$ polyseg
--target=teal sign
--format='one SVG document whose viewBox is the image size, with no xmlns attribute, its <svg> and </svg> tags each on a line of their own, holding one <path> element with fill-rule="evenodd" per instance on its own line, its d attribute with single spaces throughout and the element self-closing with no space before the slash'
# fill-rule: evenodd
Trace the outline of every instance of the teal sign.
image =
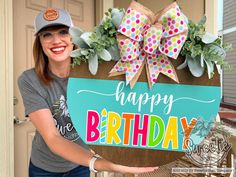
<svg viewBox="0 0 236 177">
<path fill-rule="evenodd" d="M 146 82 L 138 82 L 132 90 L 126 85 L 125 81 L 109 80 L 101 80 L 77 78 L 70 78 L 67 90 L 67 102 L 71 118 L 76 129 L 80 136 L 86 143 L 91 145 L 114 146 L 136 148 L 143 148 L 163 150 L 185 151 L 187 147 L 186 141 L 190 138 L 194 139 L 196 145 L 200 143 L 204 137 L 200 137 L 191 134 L 191 131 L 197 123 L 198 120 L 209 122 L 214 120 L 218 111 L 220 100 L 220 87 L 214 86 L 202 86 L 174 84 L 167 84 L 157 83 L 150 91 Z"/>
</svg>

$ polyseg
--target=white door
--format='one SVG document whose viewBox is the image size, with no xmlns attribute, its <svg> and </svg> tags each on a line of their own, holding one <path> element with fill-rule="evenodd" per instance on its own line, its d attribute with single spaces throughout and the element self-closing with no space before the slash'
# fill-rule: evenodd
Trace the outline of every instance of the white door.
<svg viewBox="0 0 236 177">
<path fill-rule="evenodd" d="M 32 50 L 34 38 L 34 28 L 33 26 L 34 22 L 34 18 L 38 13 L 40 11 L 50 7 L 64 8 L 68 10 L 72 17 L 75 26 L 78 26 L 86 31 L 89 31 L 93 29 L 95 20 L 95 1 L 93 0 L 13 0 L 13 22 L 14 34 L 13 38 L 14 42 L 14 97 L 18 100 L 14 108 L 14 113 L 16 117 L 19 121 L 15 124 L 14 129 L 14 151 L 15 155 L 14 159 L 15 171 L 15 177 L 28 177 L 28 164 L 30 156 L 31 147 L 31 143 L 34 136 L 35 129 L 30 121 L 25 121 L 24 113 L 24 109 L 22 101 L 17 84 L 17 79 L 21 73 L 25 70 L 30 68 L 34 66 L 33 58 L 32 54 Z"/>
</svg>

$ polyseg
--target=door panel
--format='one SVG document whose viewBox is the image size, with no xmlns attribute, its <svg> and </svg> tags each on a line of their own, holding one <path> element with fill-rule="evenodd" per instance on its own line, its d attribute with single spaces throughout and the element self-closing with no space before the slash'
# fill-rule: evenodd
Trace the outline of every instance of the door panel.
<svg viewBox="0 0 236 177">
<path fill-rule="evenodd" d="M 22 99 L 19 90 L 17 86 L 17 79 L 22 72 L 27 69 L 32 68 L 34 64 L 32 52 L 33 44 L 35 38 L 34 35 L 34 19 L 38 12 L 50 7 L 65 8 L 70 12 L 75 26 L 79 26 L 81 28 L 86 31 L 93 29 L 94 25 L 94 0 L 13 0 L 13 23 L 14 33 L 13 37 L 14 43 L 14 95 L 18 101 L 14 108 L 14 113 L 17 118 L 21 121 L 25 119 L 24 113 L 24 109 Z M 30 156 L 32 140 L 33 140 L 35 129 L 30 121 L 27 121 L 14 126 L 14 147 L 15 159 L 14 163 L 15 167 L 15 177 L 28 177 L 28 164 Z"/>
</svg>

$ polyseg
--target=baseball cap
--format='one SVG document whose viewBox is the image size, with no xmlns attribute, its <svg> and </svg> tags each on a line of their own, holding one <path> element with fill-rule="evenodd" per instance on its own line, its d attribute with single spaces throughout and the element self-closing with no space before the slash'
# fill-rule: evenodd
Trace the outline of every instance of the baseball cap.
<svg viewBox="0 0 236 177">
<path fill-rule="evenodd" d="M 35 29 L 35 35 L 41 30 L 46 27 L 54 26 L 59 25 L 64 25 L 68 27 L 72 27 L 73 25 L 73 23 L 70 14 L 65 10 L 63 9 L 49 8 L 41 12 L 36 16 L 35 21 L 34 27 Z"/>
</svg>

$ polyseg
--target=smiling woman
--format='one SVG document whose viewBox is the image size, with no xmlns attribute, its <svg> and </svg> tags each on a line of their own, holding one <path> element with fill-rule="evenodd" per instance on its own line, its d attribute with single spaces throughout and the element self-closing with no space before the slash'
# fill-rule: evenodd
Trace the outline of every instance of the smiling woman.
<svg viewBox="0 0 236 177">
<path fill-rule="evenodd" d="M 73 125 L 67 107 L 66 95 L 67 85 L 71 64 L 71 59 L 70 54 L 74 46 L 71 41 L 71 37 L 68 32 L 69 28 L 73 26 L 71 18 L 67 10 L 50 8 L 38 14 L 35 20 L 35 40 L 33 49 L 33 53 L 35 62 L 35 67 L 22 73 L 18 80 L 18 83 L 24 103 L 25 109 L 25 115 L 29 117 L 31 121 L 37 130 L 32 143 L 32 149 L 29 168 L 29 176 L 34 177 L 42 174 L 49 177 L 54 176 L 71 176 L 86 177 L 90 176 L 90 170 L 94 172 L 101 171 L 112 171 L 122 173 L 141 173 L 153 171 L 157 168 L 153 167 L 145 167 L 141 168 L 118 165 L 106 160 L 91 152 L 90 148 L 83 141 L 78 134 Z"/>
<path fill-rule="evenodd" d="M 49 27 L 51 26 L 44 28 L 46 29 L 41 30 L 37 33 L 35 41 L 33 50 L 36 66 L 35 68 L 36 72 L 42 81 L 47 85 L 52 79 L 46 69 L 48 67 L 55 72 L 59 74 L 60 77 L 67 77 L 69 73 L 69 66 L 71 62 L 70 56 L 69 56 L 72 49 L 73 49 L 73 45 L 70 41 L 70 36 L 68 32 L 69 27 L 68 26 L 58 25 L 59 26 Z M 60 65 L 61 71 L 65 72 L 65 74 L 61 73 L 58 73 L 57 69 L 53 68 L 55 63 L 55 65 Z M 45 55 L 47 56 L 45 59 Z M 44 59 L 41 58 L 43 57 Z"/>
</svg>

